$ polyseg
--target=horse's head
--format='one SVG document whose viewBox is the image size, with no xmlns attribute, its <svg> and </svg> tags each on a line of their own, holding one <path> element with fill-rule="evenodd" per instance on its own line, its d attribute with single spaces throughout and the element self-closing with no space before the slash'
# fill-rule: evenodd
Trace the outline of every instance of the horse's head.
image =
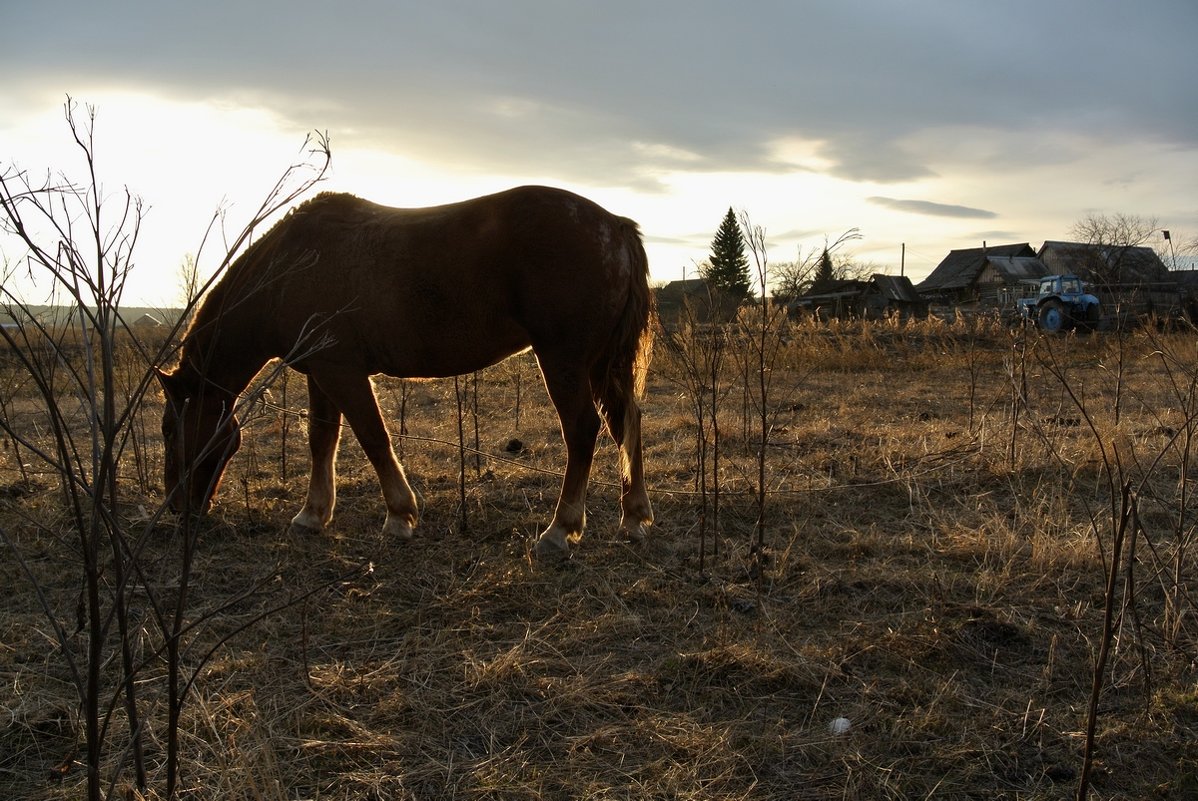
<svg viewBox="0 0 1198 801">
<path fill-rule="evenodd" d="M 169 504 L 175 512 L 206 513 L 228 462 L 239 447 L 241 439 L 239 425 L 233 414 L 234 396 L 204 381 L 196 375 L 180 369 L 172 373 L 157 372 L 166 397 L 162 422 L 164 449 L 164 488 Z"/>
</svg>

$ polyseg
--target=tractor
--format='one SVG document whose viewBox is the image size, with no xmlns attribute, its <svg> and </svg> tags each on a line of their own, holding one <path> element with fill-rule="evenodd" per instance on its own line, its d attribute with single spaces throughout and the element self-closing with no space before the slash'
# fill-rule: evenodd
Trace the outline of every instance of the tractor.
<svg viewBox="0 0 1198 801">
<path fill-rule="evenodd" d="M 1021 319 L 1037 324 L 1043 331 L 1060 332 L 1079 326 L 1091 329 L 1096 328 L 1101 317 L 1101 305 L 1099 299 L 1086 291 L 1082 279 L 1075 275 L 1051 275 L 1039 278 L 1039 290 L 1037 296 L 1018 300 Z"/>
</svg>

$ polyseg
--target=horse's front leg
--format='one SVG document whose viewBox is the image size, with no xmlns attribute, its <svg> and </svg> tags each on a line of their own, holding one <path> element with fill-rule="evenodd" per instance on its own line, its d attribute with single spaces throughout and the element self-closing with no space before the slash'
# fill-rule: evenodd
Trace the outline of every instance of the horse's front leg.
<svg viewBox="0 0 1198 801">
<path fill-rule="evenodd" d="M 378 476 L 387 511 L 382 534 L 409 540 L 418 519 L 416 498 L 397 459 L 375 397 L 369 376 L 353 369 L 334 366 L 321 366 L 312 368 L 312 376 L 324 392 L 345 416 Z"/>
<path fill-rule="evenodd" d="M 319 532 L 332 520 L 336 500 L 335 469 L 336 454 L 340 437 L 342 415 L 340 410 L 310 376 L 308 382 L 309 404 L 308 429 L 311 458 L 311 471 L 306 503 L 290 524 L 294 533 Z"/>
</svg>

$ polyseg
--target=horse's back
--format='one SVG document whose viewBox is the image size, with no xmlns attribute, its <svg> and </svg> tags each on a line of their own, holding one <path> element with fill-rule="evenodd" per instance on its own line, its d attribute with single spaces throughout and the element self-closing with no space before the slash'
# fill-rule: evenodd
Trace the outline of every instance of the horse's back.
<svg viewBox="0 0 1198 801">
<path fill-rule="evenodd" d="M 313 324 L 314 316 L 321 317 L 346 358 L 361 357 L 369 370 L 400 375 L 449 375 L 477 369 L 524 348 L 550 342 L 575 343 L 580 352 L 601 347 L 635 286 L 647 283 L 641 238 L 635 224 L 572 192 L 547 187 L 527 186 L 447 205 L 396 209 L 347 194 L 324 193 L 295 208 L 266 238 L 274 238 L 256 268 L 270 275 L 265 296 L 281 343 Z"/>
</svg>

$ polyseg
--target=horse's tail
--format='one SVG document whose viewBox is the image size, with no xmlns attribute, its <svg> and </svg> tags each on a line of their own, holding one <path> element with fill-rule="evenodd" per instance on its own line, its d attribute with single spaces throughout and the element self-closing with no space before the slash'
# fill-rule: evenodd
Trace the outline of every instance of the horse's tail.
<svg viewBox="0 0 1198 801">
<path fill-rule="evenodd" d="M 625 304 L 613 334 L 607 357 L 599 363 L 594 388 L 610 433 L 621 447 L 621 462 L 625 477 L 629 475 L 630 466 L 628 459 L 632 449 L 640 447 L 640 411 L 638 401 L 643 392 L 653 350 L 655 311 L 654 297 L 649 287 L 648 261 L 639 227 L 632 220 L 621 218 L 621 246 L 632 269 L 627 289 Z"/>
<path fill-rule="evenodd" d="M 649 286 L 649 266 L 640 230 L 633 221 L 628 221 L 626 245 L 634 269 L 629 290 L 629 300 L 624 316 L 631 332 L 629 336 L 633 380 L 631 390 L 633 400 L 639 399 L 643 394 L 649 368 L 652 360 L 656 317 L 655 297 Z"/>
</svg>

